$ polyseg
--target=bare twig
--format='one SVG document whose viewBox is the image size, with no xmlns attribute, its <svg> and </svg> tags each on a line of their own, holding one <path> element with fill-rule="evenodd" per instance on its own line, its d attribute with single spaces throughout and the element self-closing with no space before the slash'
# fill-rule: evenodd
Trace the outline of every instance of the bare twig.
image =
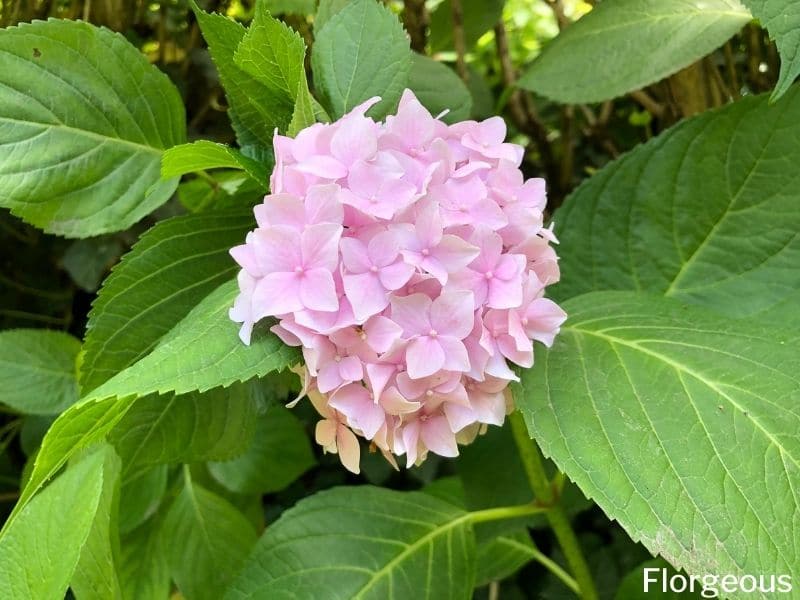
<svg viewBox="0 0 800 600">
<path fill-rule="evenodd" d="M 457 58 L 456 65 L 458 74 L 465 83 L 469 78 L 465 59 L 466 53 L 466 43 L 464 25 L 463 8 L 461 0 L 450 0 L 453 25 L 453 34 L 454 42 Z"/>
<path fill-rule="evenodd" d="M 561 0 L 546 0 L 548 5 L 550 6 L 554 13 L 559 29 L 562 30 L 567 27 L 570 23 L 569 19 L 565 15 L 563 4 Z"/>
<path fill-rule="evenodd" d="M 404 9 L 402 14 L 402 18 L 404 26 L 409 35 L 411 43 L 411 48 L 416 52 L 424 54 L 427 43 L 427 30 L 429 23 L 429 15 L 426 7 L 425 0 L 404 0 Z"/>
<path fill-rule="evenodd" d="M 725 59 L 726 66 L 729 82 L 729 88 L 733 95 L 734 99 L 738 99 L 740 96 L 740 86 L 731 42 L 729 40 L 723 47 L 723 52 Z"/>
<path fill-rule="evenodd" d="M 556 182 L 557 169 L 546 128 L 540 119 L 533 102 L 528 94 L 519 89 L 515 89 L 516 75 L 510 56 L 507 33 L 502 20 L 494 27 L 497 50 L 500 59 L 501 73 L 505 87 L 513 90 L 508 101 L 510 115 L 518 128 L 530 137 L 539 153 L 541 159 L 542 167 L 550 180 Z"/>
<path fill-rule="evenodd" d="M 659 118 L 664 117 L 665 107 L 654 99 L 643 90 L 638 90 L 636 91 L 630 92 L 629 96 L 654 116 Z"/>
</svg>

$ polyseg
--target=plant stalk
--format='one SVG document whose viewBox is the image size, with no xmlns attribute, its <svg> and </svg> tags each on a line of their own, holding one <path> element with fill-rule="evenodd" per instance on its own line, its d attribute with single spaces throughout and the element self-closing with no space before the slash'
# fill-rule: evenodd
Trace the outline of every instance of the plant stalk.
<svg viewBox="0 0 800 600">
<path fill-rule="evenodd" d="M 568 565 L 578 585 L 578 596 L 584 600 L 598 600 L 598 595 L 587 564 L 569 520 L 555 493 L 545 472 L 542 457 L 534 441 L 530 439 L 522 414 L 518 410 L 510 415 L 512 432 L 532 490 L 538 504 L 549 508 L 545 514 L 565 556 Z"/>
</svg>

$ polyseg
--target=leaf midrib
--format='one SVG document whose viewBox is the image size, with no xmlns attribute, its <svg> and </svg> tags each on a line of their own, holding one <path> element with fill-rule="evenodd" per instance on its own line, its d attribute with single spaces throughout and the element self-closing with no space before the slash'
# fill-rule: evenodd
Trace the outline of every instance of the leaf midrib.
<svg viewBox="0 0 800 600">
<path fill-rule="evenodd" d="M 382 579 L 391 574 L 394 569 L 411 555 L 419 550 L 440 535 L 443 535 L 458 526 L 464 523 L 468 523 L 472 517 L 472 513 L 466 512 L 457 518 L 443 524 L 437 526 L 426 534 L 407 546 L 403 551 L 398 554 L 378 571 L 373 572 L 372 577 L 359 589 L 353 597 L 354 600 L 364 598 L 366 593 L 371 589 Z"/>
<path fill-rule="evenodd" d="M 796 467 L 800 470 L 800 461 L 789 452 L 775 437 L 770 431 L 765 428 L 753 414 L 742 406 L 719 387 L 720 382 L 714 381 L 687 365 L 682 364 L 667 356 L 644 347 L 632 341 L 607 335 L 601 332 L 583 329 L 574 325 L 563 328 L 576 333 L 600 338 L 612 346 L 617 345 L 627 347 L 657 359 L 671 367 L 679 373 L 685 373 L 695 378 L 728 402 L 732 406 L 742 412 L 749 412 L 751 420 L 756 427 L 779 452 L 783 456 L 787 456 Z"/>
<path fill-rule="evenodd" d="M 31 126 L 63 130 L 73 134 L 91 139 L 97 140 L 104 143 L 109 143 L 132 148 L 139 152 L 144 152 L 160 156 L 164 149 L 135 142 L 117 137 L 108 136 L 87 130 L 74 127 L 61 123 L 46 123 L 0 116 L 0 122 L 16 123 Z"/>
</svg>

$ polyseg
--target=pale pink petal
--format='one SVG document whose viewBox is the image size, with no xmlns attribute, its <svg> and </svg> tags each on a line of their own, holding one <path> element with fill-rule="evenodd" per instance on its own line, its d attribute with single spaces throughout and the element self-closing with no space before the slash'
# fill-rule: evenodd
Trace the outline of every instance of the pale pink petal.
<svg viewBox="0 0 800 600">
<path fill-rule="evenodd" d="M 360 239 L 348 237 L 340 240 L 340 247 L 343 263 L 346 269 L 351 273 L 363 273 L 369 271 L 373 265 L 368 253 L 367 247 Z"/>
<path fill-rule="evenodd" d="M 317 224 L 306 227 L 302 234 L 301 243 L 303 262 L 303 266 L 310 269 L 317 268 L 322 268 L 332 271 L 336 269 L 339 261 L 338 255 L 340 238 L 343 230 L 342 226 L 335 224 Z"/>
<path fill-rule="evenodd" d="M 360 470 L 359 466 L 360 462 L 360 449 L 357 437 L 353 433 L 350 429 L 340 423 L 337 429 L 336 436 L 337 448 L 340 459 L 344 467 L 349 471 L 355 474 L 359 474 Z"/>
<path fill-rule="evenodd" d="M 375 316 L 368 320 L 364 326 L 364 332 L 366 335 L 366 342 L 372 350 L 379 354 L 386 352 L 399 340 L 402 334 L 402 328 L 393 321 L 385 317 L 379 316 Z"/>
<path fill-rule="evenodd" d="M 455 438 L 447 420 L 444 416 L 432 416 L 420 425 L 420 437 L 427 448 L 431 451 L 443 457 L 453 457 L 458 456 L 458 450 Z"/>
<path fill-rule="evenodd" d="M 332 274 L 325 269 L 319 268 L 305 271 L 300 279 L 299 294 L 302 305 L 307 308 L 313 310 L 330 312 L 339 310 L 339 302 Z"/>
<path fill-rule="evenodd" d="M 395 387 L 389 387 L 380 398 L 380 404 L 388 414 L 398 415 L 412 413 L 420 408 L 420 403 L 410 401 Z"/>
<path fill-rule="evenodd" d="M 433 374 L 441 369 L 445 366 L 446 360 L 450 361 L 451 357 L 446 356 L 439 339 L 423 336 L 414 339 L 410 342 L 406 351 L 407 371 L 410 378 L 422 378 Z M 466 351 L 464 348 L 463 354 L 466 358 Z M 455 357 L 455 362 L 461 357 Z"/>
<path fill-rule="evenodd" d="M 470 367 L 469 356 L 465 347 L 462 341 L 454 337 L 446 336 L 439 336 L 437 339 L 442 350 L 445 356 L 444 368 L 451 371 L 459 371 L 466 372 L 470 371 Z"/>
<path fill-rule="evenodd" d="M 465 339 L 473 329 L 475 322 L 475 304 L 473 292 L 468 291 L 451 291 L 444 293 L 431 303 L 430 318 L 431 327 L 440 335 L 452 336 L 458 339 Z"/>
<path fill-rule="evenodd" d="M 339 363 L 339 370 L 343 380 L 353 382 L 361 380 L 364 376 L 362 363 L 356 356 L 346 356 L 348 357 L 343 357 Z"/>
<path fill-rule="evenodd" d="M 414 294 L 404 297 L 395 297 L 391 299 L 391 319 L 402 328 L 406 337 L 427 334 L 432 329 L 429 317 L 432 302 L 429 297 L 423 294 Z"/>
<path fill-rule="evenodd" d="M 301 236 L 299 232 L 292 228 L 285 226 L 275 226 L 255 230 L 252 237 L 255 253 L 263 273 L 282 272 L 293 272 L 297 266 L 302 266 L 302 255 L 300 246 Z"/>
<path fill-rule="evenodd" d="M 390 265 L 382 267 L 378 272 L 378 276 L 383 286 L 388 290 L 393 291 L 399 289 L 407 284 L 414 272 L 414 267 L 402 261 L 398 261 Z"/>
<path fill-rule="evenodd" d="M 341 121 L 338 129 L 331 139 L 331 152 L 333 156 L 345 165 L 352 165 L 355 161 L 372 159 L 377 150 L 376 124 L 370 119 L 359 117 L 351 117 Z"/>
<path fill-rule="evenodd" d="M 305 211 L 302 199 L 291 194 L 280 193 L 268 195 L 264 198 L 264 202 L 254 207 L 254 213 L 259 226 L 263 228 L 268 226 L 281 225 L 289 226 L 299 230 L 301 230 L 305 224 Z"/>
<path fill-rule="evenodd" d="M 253 302 L 254 320 L 257 321 L 266 316 L 277 316 L 290 313 L 299 310 L 303 307 L 300 278 L 294 273 L 277 272 L 270 274 L 259 280 L 253 294 Z"/>
<path fill-rule="evenodd" d="M 321 178 L 331 180 L 337 180 L 346 176 L 348 172 L 347 167 L 337 160 L 331 157 L 320 155 L 316 155 L 307 158 L 301 162 L 292 167 L 302 173 L 306 173 Z"/>
<path fill-rule="evenodd" d="M 367 363 L 365 366 L 368 382 L 373 394 L 374 398 L 380 399 L 386 386 L 397 371 L 394 365 Z"/>
<path fill-rule="evenodd" d="M 315 429 L 315 441 L 328 452 L 336 452 L 336 431 L 338 425 L 336 421 L 330 419 L 326 419 L 317 422 Z"/>
<path fill-rule="evenodd" d="M 375 274 L 368 272 L 355 275 L 344 274 L 343 278 L 345 293 L 352 306 L 354 315 L 358 322 L 363 322 L 370 317 L 379 313 L 389 305 L 389 295 L 380 282 L 379 278 Z"/>
<path fill-rule="evenodd" d="M 528 336 L 529 337 L 543 343 L 549 347 L 552 345 L 555 336 L 559 331 L 561 325 L 566 319 L 567 315 L 559 306 L 550 300 L 545 298 L 540 298 L 533 301 L 524 314 L 522 324 Z"/>
<path fill-rule="evenodd" d="M 453 434 L 457 433 L 477 420 L 477 416 L 470 406 L 465 406 L 453 403 L 445 403 L 442 408 L 448 423 L 450 430 Z"/>
<path fill-rule="evenodd" d="M 334 184 L 329 184 L 325 185 L 316 185 L 311 187 L 305 197 L 304 203 L 305 219 L 308 224 L 327 223 L 342 224 L 344 215 L 342 205 L 339 199 L 340 187 Z"/>
<path fill-rule="evenodd" d="M 369 241 L 368 248 L 368 254 L 371 260 L 371 263 L 379 267 L 384 267 L 393 263 L 398 256 L 400 249 L 400 245 L 397 235 L 391 231 L 386 231 L 376 235 Z"/>
<path fill-rule="evenodd" d="M 454 235 L 444 235 L 436 248 L 431 251 L 431 256 L 439 260 L 447 271 L 449 273 L 455 272 L 469 265 L 479 255 L 479 249 L 460 238 Z"/>
</svg>

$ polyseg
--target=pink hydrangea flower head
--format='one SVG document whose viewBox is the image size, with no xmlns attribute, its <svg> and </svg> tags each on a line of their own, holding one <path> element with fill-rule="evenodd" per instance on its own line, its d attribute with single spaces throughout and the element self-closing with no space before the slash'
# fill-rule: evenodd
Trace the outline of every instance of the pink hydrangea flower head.
<svg viewBox="0 0 800 600">
<path fill-rule="evenodd" d="M 257 227 L 230 253 L 241 268 L 238 279 L 240 291 L 229 317 L 240 324 L 240 338 L 249 345 L 255 323 L 265 319 L 284 343 L 302 348 L 304 389 L 321 418 L 316 427 L 316 440 L 326 451 L 338 454 L 347 470 L 359 472 L 359 436 L 367 440 L 395 466 L 394 455 L 405 455 L 408 466 L 420 463 L 430 453 L 456 457 L 459 444 L 468 443 L 489 425 L 501 425 L 511 406 L 506 386 L 518 378 L 513 368 L 532 366 L 534 341 L 550 346 L 567 314 L 545 295 L 546 287 L 560 279 L 553 230 L 544 227 L 545 188 L 543 179 L 525 179 L 520 169 L 524 149 L 506 141 L 506 124 L 498 117 L 449 125 L 431 115 L 409 89 L 404 92 L 396 114 L 379 123 L 365 115 L 378 99 L 371 99 L 334 123 L 309 126 L 294 138 L 274 136 L 276 166 L 271 177 L 271 193 L 254 209 Z"/>
</svg>

